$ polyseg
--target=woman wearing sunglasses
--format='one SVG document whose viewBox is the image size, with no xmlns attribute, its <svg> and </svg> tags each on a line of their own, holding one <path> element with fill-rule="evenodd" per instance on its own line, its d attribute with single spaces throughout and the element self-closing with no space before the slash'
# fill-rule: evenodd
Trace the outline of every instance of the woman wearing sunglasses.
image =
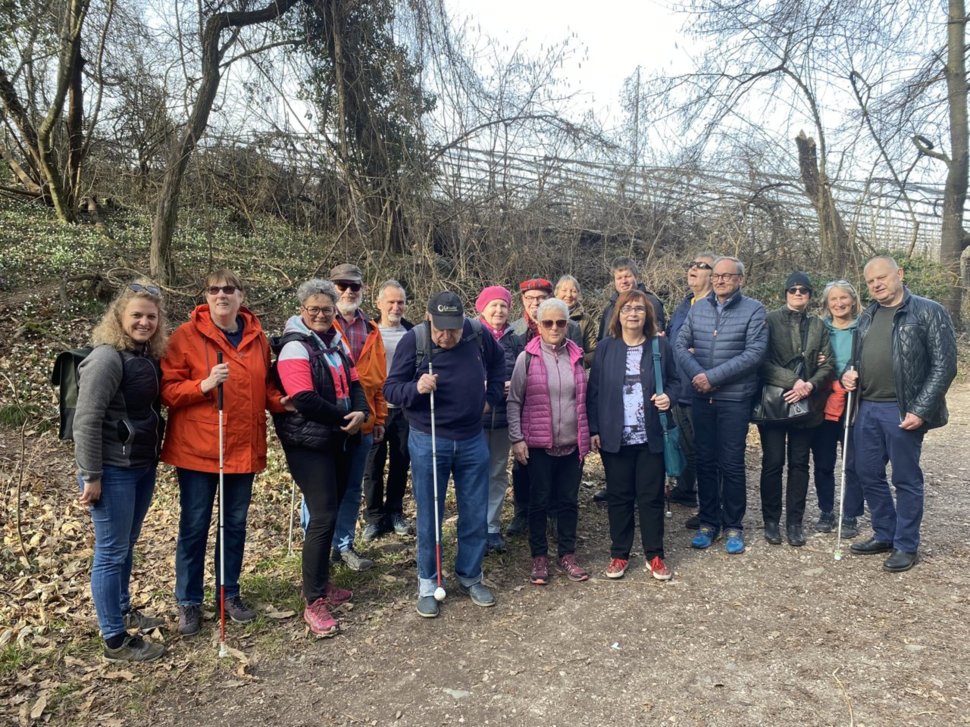
<svg viewBox="0 0 970 727">
<path fill-rule="evenodd" d="M 279 390 L 269 381 L 270 348 L 257 316 L 243 306 L 244 292 L 240 279 L 230 270 L 216 270 L 207 277 L 204 288 L 205 302 L 194 309 L 189 320 L 173 332 L 163 363 L 162 399 L 168 408 L 170 423 L 161 459 L 177 468 L 181 507 L 176 556 L 176 596 L 179 613 L 179 632 L 188 637 L 200 631 L 204 568 L 211 517 L 219 480 L 219 434 L 218 387 L 223 387 L 224 463 L 225 610 L 233 621 L 241 623 L 254 620 L 257 614 L 241 600 L 239 584 L 246 534 L 246 522 L 255 474 L 266 467 L 266 409 L 276 413 L 284 411 Z M 215 572 L 219 579 L 219 547 L 216 543 Z M 220 593 L 217 581 L 214 593 Z"/>
<path fill-rule="evenodd" d="M 769 544 L 781 544 L 780 521 L 782 510 L 782 474 L 787 456 L 788 473 L 785 494 L 786 535 L 789 544 L 796 547 L 805 545 L 803 522 L 809 478 L 809 458 L 814 429 L 823 421 L 823 408 L 834 369 L 834 360 L 827 329 L 821 319 L 808 313 L 812 297 L 812 289 L 809 277 L 805 272 L 794 272 L 787 279 L 784 289 L 785 305 L 767 314 L 768 350 L 760 370 L 761 377 L 764 383 L 782 387 L 785 391 L 783 399 L 790 404 L 811 397 L 813 401 L 811 416 L 791 423 L 784 422 L 758 425 L 762 449 L 762 467 L 760 485 L 765 538 Z"/>
<path fill-rule="evenodd" d="M 570 310 L 562 300 L 552 298 L 540 303 L 536 316 L 539 335 L 531 339 L 516 360 L 507 401 L 507 415 L 513 455 L 521 465 L 528 465 L 531 490 L 528 515 L 529 541 L 532 558 L 531 583 L 544 586 L 549 580 L 548 546 L 546 533 L 547 513 L 552 509 L 556 512 L 558 566 L 570 581 L 586 581 L 589 575 L 578 563 L 575 556 L 579 487 L 583 460 L 589 450 L 589 429 L 586 410 L 586 378 L 583 365 L 583 350 L 566 336 Z"/>
<path fill-rule="evenodd" d="M 129 633 L 128 628 L 144 631 L 163 625 L 163 620 L 142 614 L 130 604 L 129 589 L 134 547 L 152 499 L 164 425 L 160 410 L 160 380 L 159 359 L 165 348 L 167 333 L 160 289 L 144 280 L 127 285 L 110 305 L 91 336 L 95 347 L 79 366 L 79 391 L 73 427 L 78 475 L 81 488 L 80 502 L 89 508 L 95 531 L 95 551 L 90 585 L 103 641 L 104 657 L 109 661 L 151 661 L 163 655 L 165 647 Z"/>
<path fill-rule="evenodd" d="M 611 544 L 611 560 L 606 571 L 607 578 L 622 579 L 628 566 L 635 532 L 635 510 L 639 509 L 641 542 L 647 567 L 655 579 L 668 580 L 673 576 L 664 561 L 664 503 L 665 473 L 663 432 L 659 412 L 669 410 L 678 382 L 674 359 L 667 338 L 659 335 L 653 305 L 642 291 L 635 289 L 623 293 L 618 297 L 608 328 L 609 335 L 598 343 L 589 381 L 588 407 L 592 449 L 601 453 L 605 472 Z M 660 359 L 663 394 L 656 394 L 652 341 L 657 341 Z"/>
</svg>

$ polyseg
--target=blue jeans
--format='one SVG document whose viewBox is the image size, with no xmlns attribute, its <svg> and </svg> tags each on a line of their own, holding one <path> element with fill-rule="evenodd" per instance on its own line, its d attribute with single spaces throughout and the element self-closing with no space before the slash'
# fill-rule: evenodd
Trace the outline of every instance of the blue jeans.
<svg viewBox="0 0 970 727">
<path fill-rule="evenodd" d="M 440 533 L 449 474 L 453 476 L 458 512 L 458 544 L 455 557 L 454 570 L 461 585 L 468 587 L 482 580 L 482 567 L 486 546 L 489 452 L 483 432 L 465 440 L 453 440 L 440 436 L 436 437 L 436 462 L 432 465 L 432 436 L 411 427 L 409 437 L 409 450 L 411 458 L 413 491 L 416 506 L 417 554 L 419 593 L 421 597 L 433 595 L 437 581 L 435 542 L 436 527 Z M 434 493 L 433 466 L 437 469 L 438 480 L 438 522 L 434 517 Z"/>
<path fill-rule="evenodd" d="M 363 476 L 369 453 L 373 443 L 373 433 L 362 434 L 360 442 L 350 454 L 350 465 L 346 487 L 338 509 L 332 543 L 333 549 L 343 552 L 348 550 L 353 546 L 357 521 L 361 501 Z M 301 527 L 306 535 L 310 517 L 309 510 L 303 497 L 301 495 Z"/>
<path fill-rule="evenodd" d="M 924 432 L 899 429 L 900 414 L 897 402 L 873 402 L 862 400 L 860 405 L 852 436 L 855 453 L 856 473 L 869 506 L 875 540 L 892 543 L 895 549 L 908 553 L 916 553 L 920 542 L 920 529 L 924 505 L 924 479 L 919 463 Z M 886 462 L 892 463 L 892 483 L 896 493 L 895 504 L 886 475 Z"/>
<path fill-rule="evenodd" d="M 102 637 L 106 639 L 125 633 L 124 614 L 130 610 L 129 584 L 132 567 L 133 550 L 152 499 L 155 485 L 157 467 L 131 468 L 104 465 L 101 483 L 102 487 L 100 499 L 89 508 L 95 531 L 95 548 L 91 579 L 91 589 Z M 82 492 L 84 483 L 79 480 Z"/>
<path fill-rule="evenodd" d="M 700 505 L 699 518 L 702 525 L 718 528 L 742 529 L 746 506 L 745 450 L 751 409 L 751 400 L 729 401 L 695 397 L 692 406 L 698 496 Z"/>
<path fill-rule="evenodd" d="M 218 491 L 219 474 L 176 468 L 180 491 L 180 510 L 179 530 L 176 551 L 176 578 L 175 595 L 178 605 L 201 605 L 204 596 L 203 581 L 207 542 L 214 502 Z M 223 521 L 225 541 L 225 595 L 227 599 L 239 596 L 239 576 L 241 571 L 246 535 L 246 522 L 255 473 L 224 474 L 224 508 Z M 214 557 L 214 570 L 217 595 L 220 587 L 220 537 L 217 529 Z"/>
</svg>

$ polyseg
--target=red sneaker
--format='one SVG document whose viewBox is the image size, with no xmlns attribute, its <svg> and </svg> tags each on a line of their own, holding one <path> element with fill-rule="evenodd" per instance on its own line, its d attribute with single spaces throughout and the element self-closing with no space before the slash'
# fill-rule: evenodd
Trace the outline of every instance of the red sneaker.
<svg viewBox="0 0 970 727">
<path fill-rule="evenodd" d="M 613 558 L 608 566 L 606 570 L 606 577 L 613 579 L 619 579 L 623 577 L 627 568 L 629 562 L 627 559 Z"/>
<path fill-rule="evenodd" d="M 549 580 L 548 556 L 537 556 L 533 558 L 533 563 L 530 578 L 531 583 L 537 585 L 546 585 Z"/>
<path fill-rule="evenodd" d="M 351 600 L 353 595 L 351 590 L 337 587 L 328 582 L 325 587 L 325 600 L 330 607 L 336 607 Z"/>
<path fill-rule="evenodd" d="M 647 562 L 647 566 L 655 579 L 662 580 L 670 580 L 672 577 L 672 572 L 667 567 L 663 559 L 660 556 L 656 556 Z"/>
<path fill-rule="evenodd" d="M 320 638 L 325 638 L 335 635 L 339 630 L 339 624 L 330 613 L 327 607 L 327 603 L 325 598 L 319 598 L 312 603 L 306 606 L 303 616 L 311 631 L 314 635 Z"/>
<path fill-rule="evenodd" d="M 580 582 L 588 580 L 589 576 L 588 572 L 580 566 L 577 562 L 574 554 L 567 554 L 560 557 L 558 562 L 561 569 L 571 581 Z"/>
</svg>

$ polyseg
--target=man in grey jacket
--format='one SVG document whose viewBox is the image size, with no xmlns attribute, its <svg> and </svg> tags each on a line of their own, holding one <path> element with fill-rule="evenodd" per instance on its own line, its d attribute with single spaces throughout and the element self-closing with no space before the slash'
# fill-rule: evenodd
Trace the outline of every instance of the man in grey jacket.
<svg viewBox="0 0 970 727">
<path fill-rule="evenodd" d="M 692 417 L 694 428 L 700 527 L 691 544 L 698 549 L 709 548 L 724 529 L 726 553 L 741 554 L 745 548 L 742 523 L 746 507 L 745 446 L 753 398 L 759 387 L 758 370 L 767 350 L 766 310 L 760 302 L 743 295 L 744 264 L 735 257 L 720 257 L 715 262 L 712 276 L 713 292 L 693 305 L 674 342 L 675 355 L 681 370 L 689 379 L 693 388 Z"/>
</svg>

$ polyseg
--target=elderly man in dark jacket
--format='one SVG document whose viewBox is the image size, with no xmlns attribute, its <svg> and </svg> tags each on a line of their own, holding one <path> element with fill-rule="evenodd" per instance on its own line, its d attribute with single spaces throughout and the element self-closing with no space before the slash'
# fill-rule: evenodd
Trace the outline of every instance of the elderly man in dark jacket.
<svg viewBox="0 0 970 727">
<path fill-rule="evenodd" d="M 868 262 L 863 272 L 873 302 L 862 315 L 857 329 L 856 370 L 846 370 L 841 382 L 848 391 L 859 390 L 860 401 L 853 432 L 856 471 L 870 509 L 873 537 L 865 542 L 852 544 L 851 552 L 862 555 L 893 551 L 883 566 L 889 572 L 904 572 L 916 564 L 924 502 L 924 482 L 919 460 L 925 431 L 945 425 L 949 418 L 944 397 L 956 373 L 956 342 L 952 321 L 944 308 L 934 301 L 911 294 L 903 282 L 904 272 L 890 256 L 877 256 Z M 886 478 L 886 461 L 892 464 L 892 479 L 896 492 L 895 504 Z"/>
<path fill-rule="evenodd" d="M 767 350 L 766 310 L 761 303 L 742 294 L 745 266 L 736 257 L 722 257 L 715 261 L 712 293 L 692 306 L 674 345 L 677 362 L 693 386 L 692 416 L 694 427 L 700 528 L 692 541 L 693 548 L 709 548 L 724 528 L 726 553 L 741 554 L 745 549 L 742 523 L 746 508 L 745 445 L 752 402 L 759 385 L 758 370 Z"/>
</svg>

